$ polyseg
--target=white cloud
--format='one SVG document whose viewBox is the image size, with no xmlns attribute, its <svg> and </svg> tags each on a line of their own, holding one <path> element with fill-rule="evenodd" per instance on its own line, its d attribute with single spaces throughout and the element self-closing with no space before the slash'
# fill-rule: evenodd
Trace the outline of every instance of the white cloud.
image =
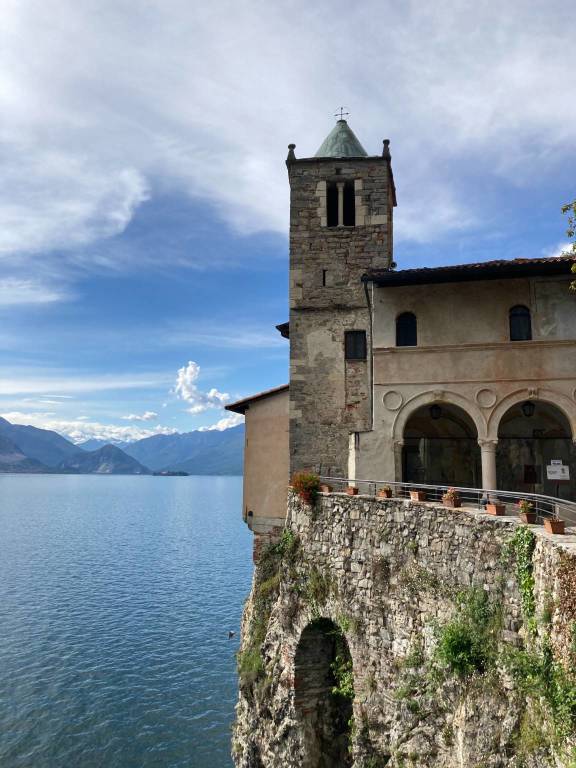
<svg viewBox="0 0 576 768">
<path fill-rule="evenodd" d="M 131 414 L 120 417 L 124 420 L 135 422 L 143 422 L 155 420 L 158 418 L 158 413 L 151 411 L 147 411 L 142 414 Z"/>
<path fill-rule="evenodd" d="M 213 388 L 206 392 L 200 391 L 196 383 L 200 373 L 200 367 L 195 361 L 189 361 L 187 365 L 178 370 L 176 384 L 174 388 L 174 393 L 181 399 L 190 405 L 188 411 L 194 415 L 202 413 L 210 409 L 223 407 L 230 399 L 230 395 L 226 393 L 221 393 L 217 389 Z"/>
<path fill-rule="evenodd" d="M 56 248 L 66 250 L 122 232 L 156 183 L 211 202 L 229 224 L 242 232 L 287 231 L 288 189 L 283 161 L 289 141 L 297 142 L 297 156 L 311 156 L 330 129 L 333 109 L 343 101 L 352 107 L 351 123 L 369 152 L 379 153 L 383 137 L 390 136 L 400 203 L 396 218 L 398 239 L 428 241 L 484 219 L 466 193 L 471 166 L 475 177 L 498 174 L 513 184 L 540 184 L 541 175 L 573 155 L 576 144 L 576 100 L 567 97 L 567 74 L 573 70 L 576 53 L 572 38 L 576 12 L 570 4 L 551 6 L 548 0 L 510 0 L 506 3 L 463 3 L 458 0 L 367 0 L 360 8 L 342 3 L 273 2 L 215 0 L 208 4 L 174 0 L 158 3 L 106 0 L 95 3 L 59 0 L 56 14 L 52 4 L 26 0 L 5 0 L 0 38 L 0 253 L 6 259 Z M 52 268 L 61 268 L 65 252 L 52 259 Z M 113 266 L 105 254 L 98 258 L 101 267 Z"/>
<path fill-rule="evenodd" d="M 571 253 L 572 244 L 568 242 L 561 242 L 554 246 L 543 250 L 543 255 L 546 257 L 551 257 L 556 258 Z"/>
<path fill-rule="evenodd" d="M 57 302 L 71 298 L 70 294 L 64 289 L 48 285 L 38 281 L 13 277 L 11 278 L 0 279 L 0 307 L 10 307 L 18 305 L 39 304 L 45 304 Z M 2 224 L 0 220 L 0 233 L 2 232 Z"/>
<path fill-rule="evenodd" d="M 167 377 L 156 373 L 124 374 L 91 374 L 74 374 L 63 371 L 44 371 L 40 368 L 35 371 L 0 368 L 0 396 L 6 396 L 35 394 L 47 396 L 51 399 L 57 397 L 64 398 L 72 394 L 156 388 L 168 386 L 171 380 Z"/>
<path fill-rule="evenodd" d="M 212 425 L 199 428 L 199 431 L 212 431 L 214 430 L 223 431 L 230 428 L 244 423 L 244 415 L 233 413 L 228 416 L 224 417 Z"/>
<path fill-rule="evenodd" d="M 76 443 L 80 443 L 92 438 L 118 443 L 134 441 L 158 434 L 174 434 L 177 430 L 168 427 L 158 426 L 151 428 L 144 428 L 136 426 L 119 426 L 108 424 L 104 424 L 94 421 L 87 421 L 85 416 L 74 419 L 55 418 L 54 414 L 49 412 L 39 413 L 26 413 L 15 411 L 2 413 L 2 417 L 15 424 L 23 424 L 56 431 Z"/>
</svg>

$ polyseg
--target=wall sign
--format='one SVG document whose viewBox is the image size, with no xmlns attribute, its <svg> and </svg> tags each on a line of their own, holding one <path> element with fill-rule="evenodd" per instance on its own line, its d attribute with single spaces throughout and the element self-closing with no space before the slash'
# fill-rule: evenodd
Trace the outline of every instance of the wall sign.
<svg viewBox="0 0 576 768">
<path fill-rule="evenodd" d="M 569 481 L 570 477 L 569 466 L 563 465 L 561 460 L 551 460 L 551 463 L 546 467 L 548 480 L 565 481 Z"/>
</svg>

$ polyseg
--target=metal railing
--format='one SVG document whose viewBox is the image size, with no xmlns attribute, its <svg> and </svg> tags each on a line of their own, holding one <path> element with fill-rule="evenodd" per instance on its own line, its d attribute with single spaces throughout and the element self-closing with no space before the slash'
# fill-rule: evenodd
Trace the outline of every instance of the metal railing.
<svg viewBox="0 0 576 768">
<path fill-rule="evenodd" d="M 379 489 L 389 487 L 392 492 L 392 498 L 410 498 L 410 491 L 423 491 L 426 495 L 426 501 L 443 504 L 442 497 L 450 487 L 458 493 L 463 508 L 482 510 L 489 504 L 497 503 L 505 506 L 505 514 L 517 516 L 519 510 L 518 503 L 523 500 L 528 501 L 532 506 L 531 511 L 535 513 L 537 521 L 541 523 L 546 518 L 561 519 L 571 525 L 576 525 L 576 502 L 540 494 L 450 486 L 379 480 L 357 480 L 320 476 L 321 483 L 332 486 L 335 491 L 344 491 L 347 486 L 356 486 L 360 494 L 376 496 Z"/>
</svg>

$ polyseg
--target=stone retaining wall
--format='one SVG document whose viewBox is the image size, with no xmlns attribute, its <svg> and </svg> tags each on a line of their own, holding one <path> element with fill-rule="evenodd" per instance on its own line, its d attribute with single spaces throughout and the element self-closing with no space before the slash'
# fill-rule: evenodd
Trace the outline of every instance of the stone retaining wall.
<svg viewBox="0 0 576 768">
<path fill-rule="evenodd" d="M 352 657 L 354 685 L 354 728 L 349 741 L 353 766 L 476 768 L 570 766 L 571 736 L 559 737 L 546 701 L 526 694 L 502 660 L 512 649 L 525 649 L 529 655 L 550 647 L 570 677 L 574 660 L 576 608 L 576 535 L 552 536 L 535 526 L 532 558 L 535 610 L 530 625 L 519 587 L 514 555 L 507 547 L 519 525 L 514 518 L 494 518 L 475 511 L 447 509 L 436 504 L 335 495 L 321 496 L 312 508 L 293 495 L 289 498 L 287 526 L 291 546 L 278 556 L 278 571 L 261 573 L 257 564 L 252 594 L 247 603 L 242 632 L 242 651 L 249 648 L 258 622 L 265 622 L 264 641 L 260 648 L 262 667 L 254 676 L 242 676 L 232 752 L 237 768 L 304 768 L 326 764 L 307 754 L 305 725 L 294 702 L 295 656 L 303 630 L 319 618 L 329 619 L 342 629 Z M 483 592 L 495 627 L 487 635 L 486 643 L 494 641 L 494 657 L 482 672 L 459 676 L 438 662 L 438 644 L 444 628 Z M 261 588 L 267 589 L 267 603 L 261 599 Z"/>
</svg>

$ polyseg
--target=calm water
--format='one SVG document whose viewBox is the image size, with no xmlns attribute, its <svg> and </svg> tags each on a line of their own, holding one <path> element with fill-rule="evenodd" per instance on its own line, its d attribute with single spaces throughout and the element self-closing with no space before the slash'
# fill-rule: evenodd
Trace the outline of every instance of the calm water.
<svg viewBox="0 0 576 768">
<path fill-rule="evenodd" d="M 249 589 L 251 574 L 251 537 L 241 521 L 241 479 L 67 476 L 0 476 L 0 767 L 5 768 L 131 768 L 187 766 L 194 768 L 229 768 L 230 730 L 236 696 L 235 658 L 242 605 Z M 228 629 L 238 632 L 233 640 L 228 640 Z"/>
</svg>

